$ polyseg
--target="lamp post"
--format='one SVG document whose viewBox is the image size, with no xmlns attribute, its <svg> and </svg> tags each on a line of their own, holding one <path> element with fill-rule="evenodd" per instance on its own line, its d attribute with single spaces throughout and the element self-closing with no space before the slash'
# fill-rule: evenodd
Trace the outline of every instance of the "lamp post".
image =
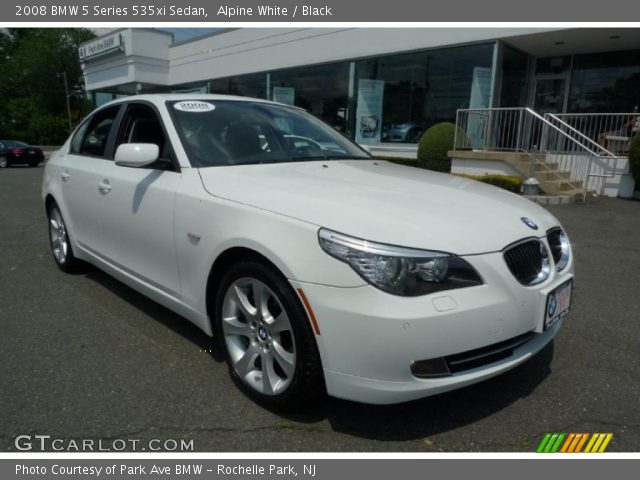
<svg viewBox="0 0 640 480">
<path fill-rule="evenodd" d="M 73 131 L 72 130 L 72 122 L 71 115 L 70 98 L 71 94 L 69 92 L 68 81 L 66 71 L 62 71 L 64 72 L 58 74 L 58 76 L 62 76 L 64 83 L 65 92 L 66 106 L 69 132 Z"/>
</svg>

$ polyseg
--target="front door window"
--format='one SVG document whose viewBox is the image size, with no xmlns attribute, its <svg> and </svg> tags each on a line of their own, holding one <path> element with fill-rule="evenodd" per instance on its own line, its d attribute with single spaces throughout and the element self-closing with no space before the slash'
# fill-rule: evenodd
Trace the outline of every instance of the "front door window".
<svg viewBox="0 0 640 480">
<path fill-rule="evenodd" d="M 556 76 L 552 77 L 540 76 L 536 78 L 534 105 L 534 110 L 541 114 L 548 113 L 560 113 L 565 112 L 567 87 L 567 78 L 564 76 Z"/>
</svg>

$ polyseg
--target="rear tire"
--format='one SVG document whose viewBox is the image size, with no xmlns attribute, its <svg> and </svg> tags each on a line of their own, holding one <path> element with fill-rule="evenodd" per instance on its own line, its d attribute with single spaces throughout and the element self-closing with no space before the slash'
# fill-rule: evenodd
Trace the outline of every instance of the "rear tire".
<svg viewBox="0 0 640 480">
<path fill-rule="evenodd" d="M 57 266 L 63 271 L 69 273 L 79 268 L 80 262 L 74 255 L 69 238 L 68 232 L 64 220 L 57 204 L 53 203 L 49 208 L 48 213 L 48 218 L 49 238 L 52 254 Z"/>
<path fill-rule="evenodd" d="M 284 276 L 273 268 L 254 260 L 244 260 L 232 266 L 223 276 L 216 299 L 215 316 L 215 332 L 220 346 L 224 349 L 232 379 L 241 390 L 256 402 L 274 410 L 297 410 L 312 403 L 323 395 L 325 391 L 321 362 L 315 338 L 306 313 L 299 299 Z"/>
</svg>

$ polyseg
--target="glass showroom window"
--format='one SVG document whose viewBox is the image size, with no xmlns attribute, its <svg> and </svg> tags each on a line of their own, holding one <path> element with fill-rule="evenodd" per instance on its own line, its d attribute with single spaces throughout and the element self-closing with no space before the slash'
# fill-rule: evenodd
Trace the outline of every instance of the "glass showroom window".
<svg viewBox="0 0 640 480">
<path fill-rule="evenodd" d="M 207 82 L 201 82 L 196 82 L 185 84 L 175 86 L 171 88 L 171 93 L 208 93 L 208 89 Z M 162 93 L 161 86 L 156 92 L 149 92 L 152 93 Z"/>
<path fill-rule="evenodd" d="M 304 108 L 310 113 L 331 125 L 337 130 L 344 133 L 347 129 L 348 116 L 347 112 L 349 88 L 349 62 L 338 63 L 297 68 L 273 72 L 270 74 L 271 100 Z"/>
<path fill-rule="evenodd" d="M 596 54 L 578 55 L 574 57 L 569 98 L 569 112 L 613 112 L 633 112 L 635 106 L 640 106 L 640 49 L 635 51 L 611 52 Z"/>
<path fill-rule="evenodd" d="M 116 98 L 115 94 L 111 92 L 92 92 L 93 94 L 93 98 L 95 106 L 96 107 L 98 107 L 103 105 L 111 101 Z"/>
<path fill-rule="evenodd" d="M 504 44 L 503 49 L 502 71 L 500 100 L 500 107 L 521 107 L 526 106 L 527 102 L 528 69 L 529 55 L 508 46 Z"/>
<path fill-rule="evenodd" d="M 210 82 L 212 93 L 236 95 L 248 97 L 265 99 L 267 98 L 266 73 L 258 73 L 220 79 L 215 79 Z"/>
<path fill-rule="evenodd" d="M 426 129 L 437 123 L 445 121 L 454 122 L 457 108 L 483 108 L 489 106 L 491 91 L 491 79 L 494 43 L 489 43 L 361 60 L 357 64 L 356 141 L 362 143 L 393 142 L 415 143 Z"/>
</svg>

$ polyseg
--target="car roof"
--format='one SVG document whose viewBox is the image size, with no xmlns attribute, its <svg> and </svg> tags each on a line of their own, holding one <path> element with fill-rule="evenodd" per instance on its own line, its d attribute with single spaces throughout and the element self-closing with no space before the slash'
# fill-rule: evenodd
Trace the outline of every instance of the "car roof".
<svg viewBox="0 0 640 480">
<path fill-rule="evenodd" d="M 176 93 L 168 94 L 146 94 L 123 97 L 113 100 L 101 106 L 102 107 L 119 104 L 124 102 L 139 101 L 147 101 L 155 104 L 159 106 L 167 101 L 194 100 L 207 100 L 214 101 L 218 100 L 233 101 L 239 101 L 259 103 L 269 104 L 301 109 L 300 107 L 285 104 L 257 98 L 229 95 L 215 94 L 193 93 Z"/>
</svg>

